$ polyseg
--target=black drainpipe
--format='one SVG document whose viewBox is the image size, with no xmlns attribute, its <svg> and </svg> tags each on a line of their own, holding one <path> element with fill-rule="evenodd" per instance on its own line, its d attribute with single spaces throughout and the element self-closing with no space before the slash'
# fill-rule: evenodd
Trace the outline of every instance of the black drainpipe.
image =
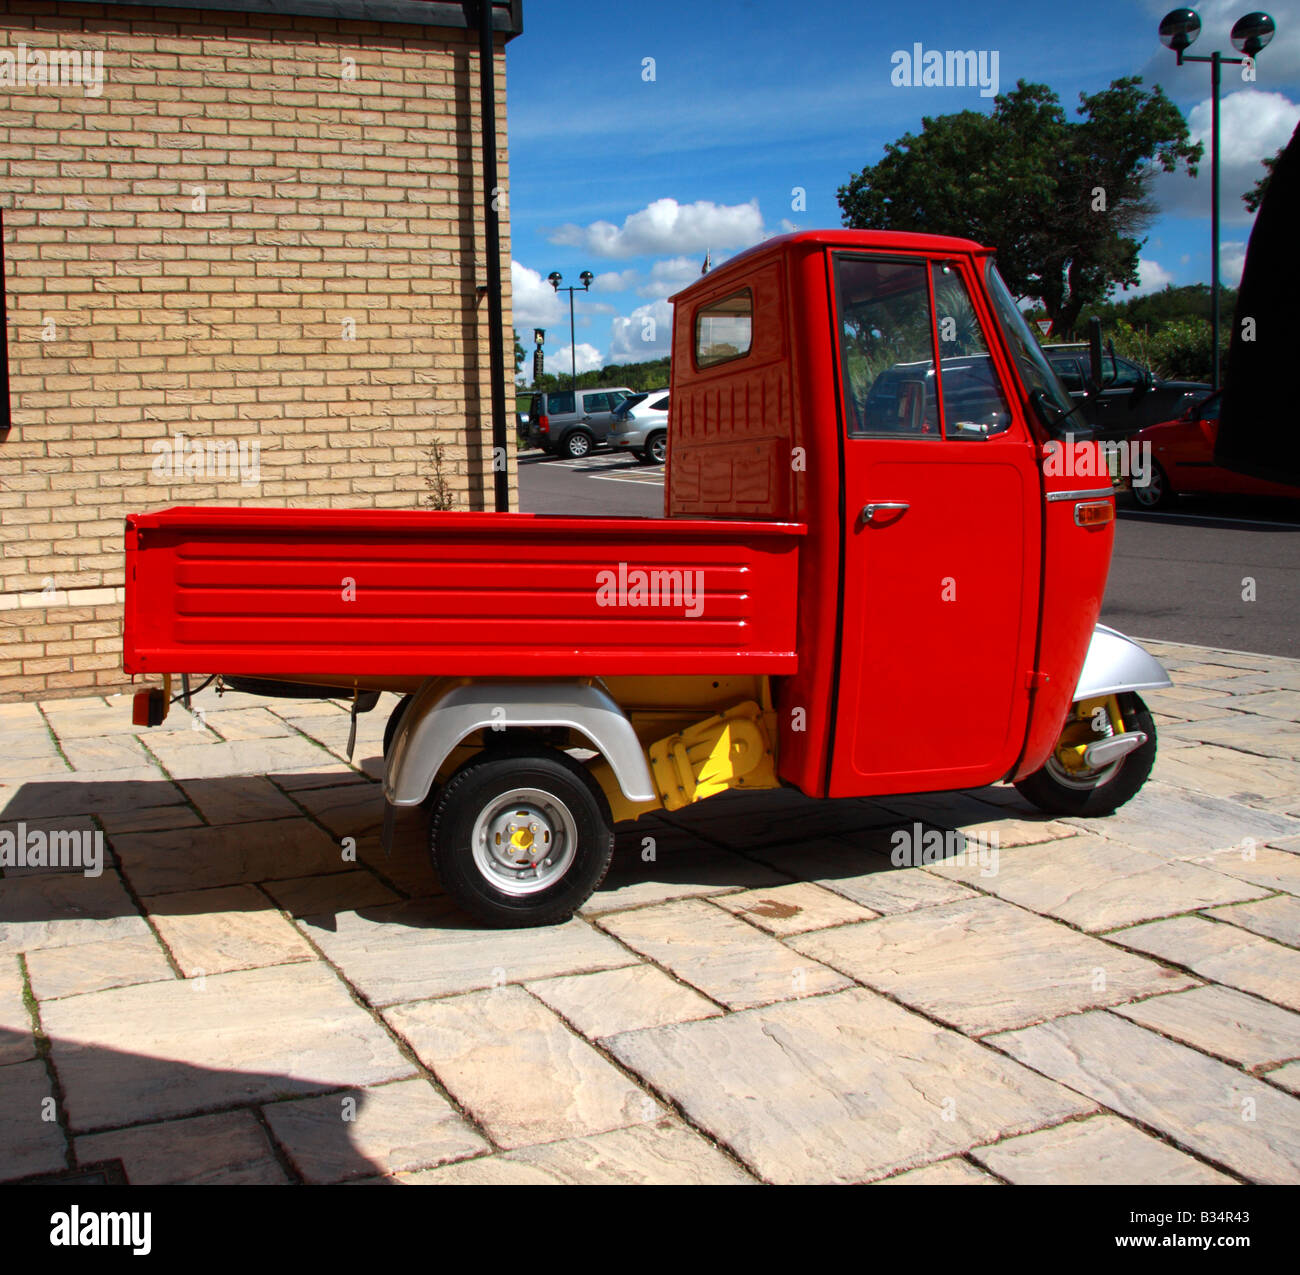
<svg viewBox="0 0 1300 1275">
<path fill-rule="evenodd" d="M 11 417 L 8 350 L 7 345 L 7 318 L 5 262 L 3 236 L 3 214 L 0 210 L 0 440 L 6 439 L 11 427 Z"/>
<path fill-rule="evenodd" d="M 503 305 L 500 260 L 497 165 L 493 15 L 493 0 L 479 0 L 480 56 L 480 78 L 485 230 L 490 333 L 490 358 L 494 491 L 496 512 L 509 511 L 509 482 L 505 461 L 508 454 L 505 395 L 505 362 L 503 328 Z"/>
</svg>

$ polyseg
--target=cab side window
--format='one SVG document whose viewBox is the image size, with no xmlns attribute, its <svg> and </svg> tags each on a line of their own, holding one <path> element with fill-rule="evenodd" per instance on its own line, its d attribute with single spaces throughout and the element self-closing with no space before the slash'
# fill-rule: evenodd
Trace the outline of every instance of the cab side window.
<svg viewBox="0 0 1300 1275">
<path fill-rule="evenodd" d="M 940 358 L 939 364 L 945 438 L 954 439 L 979 439 L 1004 432 L 1011 427 L 1011 415 L 997 376 L 977 311 L 955 262 L 935 262 L 933 268 L 933 289 Z"/>
<path fill-rule="evenodd" d="M 897 436 L 939 439 L 939 407 L 935 391 L 933 333 L 926 262 L 902 261 L 842 254 L 835 258 L 843 401 L 847 433 L 853 436 Z"/>
</svg>

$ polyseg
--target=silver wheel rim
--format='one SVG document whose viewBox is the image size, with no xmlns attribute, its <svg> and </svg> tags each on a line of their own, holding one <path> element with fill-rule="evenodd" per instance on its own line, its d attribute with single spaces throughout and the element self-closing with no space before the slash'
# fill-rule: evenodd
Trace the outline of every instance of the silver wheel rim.
<svg viewBox="0 0 1300 1275">
<path fill-rule="evenodd" d="M 576 821 L 567 806 L 552 794 L 533 788 L 516 788 L 500 795 L 485 806 L 476 820 L 470 837 L 473 860 L 482 877 L 503 893 L 521 898 L 545 890 L 563 877 L 574 862 L 577 844 Z"/>
<path fill-rule="evenodd" d="M 650 454 L 655 463 L 665 463 L 667 447 L 666 438 L 661 437 L 654 440 L 650 446 Z"/>
<path fill-rule="evenodd" d="M 1047 771 L 1057 783 L 1066 788 L 1077 791 L 1093 791 L 1111 780 L 1122 764 L 1122 758 L 1101 769 L 1077 772 L 1071 772 L 1061 765 L 1054 753 L 1048 759 L 1045 765 Z"/>
<path fill-rule="evenodd" d="M 572 437 L 568 443 L 568 449 L 571 457 L 578 458 L 586 455 L 589 450 L 589 445 L 585 435 L 578 434 Z"/>
<path fill-rule="evenodd" d="M 1154 507 L 1162 498 L 1164 493 L 1163 476 L 1159 468 L 1153 466 L 1146 485 L 1133 488 L 1134 495 L 1139 504 L 1148 507 Z"/>
</svg>

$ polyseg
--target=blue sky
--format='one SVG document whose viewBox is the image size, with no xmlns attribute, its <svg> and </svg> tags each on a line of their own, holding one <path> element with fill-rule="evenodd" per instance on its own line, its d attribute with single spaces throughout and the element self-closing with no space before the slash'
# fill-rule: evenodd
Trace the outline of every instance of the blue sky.
<svg viewBox="0 0 1300 1275">
<path fill-rule="evenodd" d="M 515 325 L 527 349 L 535 326 L 547 328 L 547 370 L 567 370 L 570 361 L 567 294 L 555 295 L 544 278 L 556 269 L 570 285 L 587 268 L 597 281 L 576 303 L 578 370 L 667 354 L 672 317 L 666 297 L 698 276 L 706 249 L 715 264 L 772 233 L 841 223 L 835 192 L 853 173 L 880 160 L 885 143 L 920 129 L 922 116 L 993 107 L 979 87 L 902 87 L 891 83 L 895 50 L 974 50 L 997 54 L 998 91 L 1010 90 L 1020 78 L 1048 84 L 1072 113 L 1080 92 L 1097 92 L 1117 77 L 1135 74 L 1163 86 L 1208 145 L 1198 179 L 1158 177 L 1153 192 L 1160 210 L 1141 252 L 1143 289 L 1209 280 L 1209 66 L 1178 66 L 1155 34 L 1169 0 L 1097 0 L 1086 7 L 1015 2 L 992 6 L 929 0 L 894 6 L 846 2 L 801 8 L 773 0 L 660 0 L 652 4 L 597 3 L 593 0 L 525 0 L 525 32 L 508 46 L 510 185 Z M 1256 83 L 1242 83 L 1238 67 L 1225 67 L 1222 103 L 1222 279 L 1236 284 L 1251 224 L 1239 197 L 1263 173 L 1258 161 L 1286 142 L 1300 117 L 1300 0 L 1268 4 L 1279 33 L 1258 59 Z M 1205 27 L 1193 53 L 1231 52 L 1231 23 L 1252 7 L 1248 0 L 1213 0 L 1196 6 Z"/>
</svg>

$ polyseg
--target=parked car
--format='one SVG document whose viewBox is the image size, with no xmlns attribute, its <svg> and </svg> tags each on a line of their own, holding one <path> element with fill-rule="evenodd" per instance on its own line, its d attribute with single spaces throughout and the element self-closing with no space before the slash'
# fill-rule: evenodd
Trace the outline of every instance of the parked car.
<svg viewBox="0 0 1300 1275">
<path fill-rule="evenodd" d="M 1214 451 L 1217 439 L 1221 394 L 1215 395 L 1189 408 L 1176 419 L 1163 422 L 1140 431 L 1134 441 L 1150 444 L 1152 465 L 1146 484 L 1133 483 L 1132 494 L 1142 508 L 1153 509 L 1173 506 L 1180 494 L 1213 494 L 1300 499 L 1300 489 L 1230 471 L 1214 463 Z"/>
<path fill-rule="evenodd" d="M 550 453 L 577 459 L 586 456 L 595 447 L 606 442 L 614 411 L 633 391 L 626 387 L 603 388 L 547 392 L 534 395 L 529 415 L 528 444 Z"/>
<path fill-rule="evenodd" d="M 1086 398 L 1089 355 L 1087 345 L 1046 346 L 1044 352 L 1073 399 L 1084 404 L 1078 415 L 1103 438 L 1125 438 L 1149 426 L 1172 419 L 1213 392 L 1209 384 L 1181 380 L 1165 381 L 1129 359 L 1107 355 L 1103 358 L 1104 385 L 1101 394 L 1091 401 Z"/>
<path fill-rule="evenodd" d="M 667 441 L 669 390 L 663 389 L 646 393 L 637 393 L 626 399 L 613 413 L 613 421 L 608 439 L 609 445 L 616 450 L 629 450 L 634 452 L 642 463 L 665 464 L 667 455 Z"/>
</svg>

